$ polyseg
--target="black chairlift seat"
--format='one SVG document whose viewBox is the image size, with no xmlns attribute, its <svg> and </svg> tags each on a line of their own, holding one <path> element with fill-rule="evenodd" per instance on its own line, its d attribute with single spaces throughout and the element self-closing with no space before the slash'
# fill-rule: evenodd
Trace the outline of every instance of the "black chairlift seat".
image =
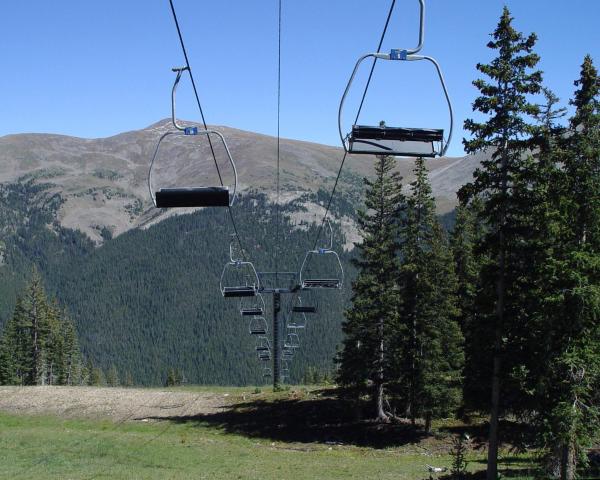
<svg viewBox="0 0 600 480">
<path fill-rule="evenodd" d="M 254 330 L 253 328 L 250 332 L 251 335 L 265 335 L 267 332 L 265 328 L 255 328 Z"/>
<path fill-rule="evenodd" d="M 256 295 L 256 291 L 255 287 L 251 286 L 236 286 L 234 287 L 224 287 L 222 292 L 224 297 L 250 297 Z"/>
<path fill-rule="evenodd" d="M 226 187 L 201 187 L 197 188 L 162 188 L 155 192 L 156 206 L 159 208 L 185 207 L 226 207 L 230 205 L 229 189 Z"/>
<path fill-rule="evenodd" d="M 316 313 L 317 311 L 316 307 L 312 306 L 303 306 L 299 305 L 297 306 L 293 306 L 292 308 L 292 312 L 303 313 Z"/>
<path fill-rule="evenodd" d="M 270 352 L 270 348 L 266 346 L 257 346 L 255 348 L 257 352 Z"/>
<path fill-rule="evenodd" d="M 241 310 L 241 315 L 244 316 L 262 316 L 264 312 L 262 308 L 244 308 L 242 309 Z"/>
<path fill-rule="evenodd" d="M 441 154 L 444 138 L 442 129 L 427 129 L 413 128 L 364 126 L 354 125 L 348 139 L 349 153 L 358 154 L 368 154 L 419 157 L 434 157 Z"/>
<path fill-rule="evenodd" d="M 304 279 L 302 286 L 304 288 L 331 288 L 336 289 L 340 288 L 340 279 Z"/>
</svg>

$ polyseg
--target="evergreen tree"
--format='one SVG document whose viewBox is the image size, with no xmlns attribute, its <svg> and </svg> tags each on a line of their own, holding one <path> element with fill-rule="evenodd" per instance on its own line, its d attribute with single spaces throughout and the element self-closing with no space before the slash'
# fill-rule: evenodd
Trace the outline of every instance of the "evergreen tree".
<svg viewBox="0 0 600 480">
<path fill-rule="evenodd" d="M 134 382 L 133 377 L 130 371 L 126 371 L 124 376 L 123 385 L 123 386 L 127 387 L 131 387 L 134 386 Z"/>
<path fill-rule="evenodd" d="M 398 245 L 398 229 L 404 204 L 404 196 L 401 189 L 401 177 L 394 170 L 397 161 L 392 157 L 380 156 L 376 158 L 374 180 L 363 179 L 366 186 L 366 210 L 358 212 L 358 224 L 362 239 L 360 243 L 356 244 L 359 254 L 355 264 L 358 269 L 358 275 L 352 286 L 353 291 L 352 306 L 346 313 L 346 319 L 343 325 L 344 338 L 343 349 L 337 358 L 339 363 L 338 380 L 341 384 L 362 387 L 368 380 L 375 384 L 374 400 L 376 411 L 376 416 L 379 421 L 388 421 L 388 416 L 384 410 L 385 385 L 393 378 L 394 372 L 390 372 L 388 354 L 389 342 L 397 316 L 397 303 L 396 276 Z"/>
<path fill-rule="evenodd" d="M 29 338 L 29 348 L 24 352 L 26 356 L 23 360 L 27 370 L 25 382 L 29 385 L 36 385 L 41 383 L 45 383 L 44 372 L 44 349 L 45 338 L 50 334 L 50 324 L 53 313 L 50 309 L 47 301 L 41 278 L 37 270 L 34 269 L 31 281 L 27 287 L 23 299 L 23 310 L 19 315 L 18 322 L 20 329 L 27 331 Z"/>
<path fill-rule="evenodd" d="M 457 285 L 453 262 L 447 239 L 435 215 L 435 205 L 428 178 L 428 173 L 423 158 L 418 158 L 415 163 L 415 179 L 411 184 L 412 193 L 407 201 L 406 218 L 401 232 L 402 244 L 400 253 L 401 265 L 398 281 L 400 289 L 399 304 L 400 316 L 393 344 L 395 348 L 395 362 L 402 375 L 400 379 L 401 391 L 405 390 L 405 411 L 414 420 L 418 416 L 425 417 L 427 430 L 432 417 L 446 416 L 454 411 L 460 402 L 461 380 L 463 364 L 462 335 L 457 320 L 458 313 L 456 293 Z"/>
<path fill-rule="evenodd" d="M 169 387 L 176 386 L 177 384 L 175 369 L 171 367 L 168 371 L 167 374 L 166 383 L 165 381 L 165 386 Z"/>
<path fill-rule="evenodd" d="M 492 358 L 479 359 L 491 378 L 491 401 L 487 480 L 497 480 L 498 432 L 502 383 L 507 380 L 512 369 L 511 360 L 518 362 L 517 349 L 511 349 L 511 341 L 519 336 L 511 330 L 516 327 L 522 335 L 522 292 L 519 281 L 527 277 L 527 243 L 523 236 L 530 222 L 528 206 L 528 177 L 532 159 L 526 155 L 532 144 L 535 127 L 528 123 L 527 117 L 539 113 L 539 107 L 529 101 L 528 96 L 540 92 L 541 72 L 533 71 L 540 58 L 532 51 L 537 37 L 533 34 L 525 37 L 513 28 L 510 13 L 506 6 L 488 47 L 498 51 L 498 56 L 489 64 L 478 64 L 476 68 L 492 81 L 479 79 L 474 82 L 480 93 L 473 105 L 474 110 L 488 116 L 487 121 L 479 123 L 471 119 L 465 121 L 465 128 L 472 133 L 472 139 L 463 141 L 467 154 L 485 150 L 491 153 L 491 159 L 481 163 L 483 168 L 475 170 L 473 182 L 462 189 L 461 196 L 468 199 L 478 196 L 484 201 L 480 217 L 487 228 L 481 247 L 492 261 L 483 269 L 481 279 L 485 302 L 482 306 L 488 328 L 493 337 L 490 347 Z"/>
<path fill-rule="evenodd" d="M 15 355 L 15 342 L 17 338 L 16 323 L 13 316 L 12 318 L 8 320 L 0 337 L 0 385 L 5 385 L 20 384 L 21 382 L 18 374 L 17 355 Z"/>
<path fill-rule="evenodd" d="M 74 385 L 81 384 L 83 375 L 82 368 L 82 361 L 78 338 L 74 324 L 68 315 L 64 311 L 61 328 L 61 337 L 63 341 L 63 350 L 61 358 L 61 384 L 66 385 Z"/>
<path fill-rule="evenodd" d="M 30 283 L 26 287 L 23 295 L 18 298 L 12 318 L 7 322 L 0 338 L 0 384 L 43 385 L 59 385 L 79 383 L 81 374 L 81 358 L 75 328 L 64 312 L 60 310 L 57 302 L 48 303 L 40 275 L 34 269 Z"/>
<path fill-rule="evenodd" d="M 480 326 L 476 301 L 479 289 L 479 277 L 482 260 L 474 248 L 481 237 L 481 226 L 476 223 L 478 206 L 474 200 L 469 205 L 459 204 L 456 210 L 456 221 L 451 236 L 451 246 L 457 279 L 458 320 L 464 339 L 463 402 L 463 407 L 472 408 L 477 404 L 477 399 L 482 397 L 481 388 L 486 382 L 482 381 L 481 376 L 480 359 L 485 356 L 480 350 L 487 349 L 486 345 L 481 345 L 479 340 L 482 336 L 478 330 Z M 488 392 L 487 387 L 483 391 Z"/>
<path fill-rule="evenodd" d="M 90 386 L 106 386 L 106 377 L 103 370 L 101 368 L 97 367 L 93 367 L 90 374 L 89 383 Z"/>
<path fill-rule="evenodd" d="M 115 365 L 113 363 L 106 374 L 106 384 L 110 387 L 118 387 L 120 384 L 118 371 Z"/>
<path fill-rule="evenodd" d="M 561 167 L 555 172 L 557 188 L 553 190 L 552 204 L 558 214 L 554 216 L 555 245 L 547 261 L 543 308 L 551 327 L 546 343 L 545 371 L 541 375 L 541 381 L 537 391 L 541 432 L 548 447 L 550 474 L 565 480 L 574 478 L 578 460 L 585 459 L 585 450 L 600 431 L 600 321 L 600 203 L 600 81 L 590 56 L 584 59 L 574 98 L 575 114 L 570 120 L 569 131 L 559 142 L 558 155 Z"/>
</svg>

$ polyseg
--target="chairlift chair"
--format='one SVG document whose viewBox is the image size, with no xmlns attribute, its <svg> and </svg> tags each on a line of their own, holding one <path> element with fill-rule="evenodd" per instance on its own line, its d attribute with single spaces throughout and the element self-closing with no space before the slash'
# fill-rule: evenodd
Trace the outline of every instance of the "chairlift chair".
<svg viewBox="0 0 600 480">
<path fill-rule="evenodd" d="M 306 327 L 307 319 L 305 312 L 294 312 L 293 309 L 287 322 L 288 329 L 292 328 L 295 329 L 303 329 Z"/>
<path fill-rule="evenodd" d="M 249 333 L 252 335 L 266 335 L 268 332 L 268 324 L 265 318 L 261 316 L 256 316 L 251 318 L 249 325 Z"/>
<path fill-rule="evenodd" d="M 293 313 L 316 313 L 317 309 L 316 305 L 310 304 L 303 304 L 303 301 L 301 297 L 302 296 L 298 296 L 292 306 L 291 311 Z"/>
<path fill-rule="evenodd" d="M 270 352 L 271 348 L 270 347 L 270 343 L 268 338 L 264 336 L 259 336 L 256 343 L 255 350 L 258 352 Z"/>
<path fill-rule="evenodd" d="M 280 374 L 282 378 L 282 379 L 289 378 L 290 374 L 290 369 L 289 360 L 282 359 L 281 361 Z"/>
<path fill-rule="evenodd" d="M 268 378 L 272 377 L 272 371 L 270 367 L 266 366 L 264 368 L 263 366 L 262 375 L 263 377 Z"/>
<path fill-rule="evenodd" d="M 289 359 L 293 358 L 294 354 L 294 349 L 289 347 L 285 347 L 284 345 L 284 348 L 282 350 L 282 358 L 285 359 Z"/>
<path fill-rule="evenodd" d="M 300 347 L 300 340 L 298 334 L 296 333 L 294 328 L 290 329 L 292 330 L 289 329 L 284 342 L 284 348 L 288 348 L 295 349 Z"/>
<path fill-rule="evenodd" d="M 226 142 L 222 134 L 215 130 L 203 129 L 196 126 L 185 126 L 178 124 L 175 113 L 175 97 L 178 84 L 184 71 L 189 71 L 188 67 L 172 68 L 177 75 L 172 89 L 171 98 L 172 107 L 171 111 L 172 121 L 175 130 L 169 130 L 160 137 L 153 155 L 148 175 L 148 188 L 155 207 L 160 208 L 189 207 L 227 207 L 232 206 L 235 200 L 238 180 L 236 167 Z M 153 179 L 154 167 L 161 148 L 166 144 L 162 143 L 168 138 L 175 138 L 182 142 L 192 142 L 204 137 L 208 140 L 213 156 L 215 151 L 212 138 L 216 137 L 215 140 L 220 143 L 232 169 L 233 177 L 233 187 L 231 192 L 228 186 L 193 186 L 155 189 Z"/>
<path fill-rule="evenodd" d="M 240 314 L 243 316 L 263 316 L 265 311 L 265 304 L 263 296 L 259 293 L 257 293 L 255 299 L 248 297 L 243 297 L 240 301 Z"/>
<path fill-rule="evenodd" d="M 221 292 L 224 297 L 253 297 L 257 295 L 260 287 L 260 283 L 258 275 L 252 262 L 242 260 L 237 258 L 233 253 L 233 245 L 236 239 L 232 239 L 230 246 L 230 260 L 224 267 L 220 280 L 220 288 Z"/>
<path fill-rule="evenodd" d="M 333 249 L 333 231 L 330 223 L 328 220 L 326 223 L 329 230 L 329 245 L 326 247 L 319 247 L 308 251 L 305 256 L 301 266 L 299 276 L 301 288 L 306 290 L 315 289 L 341 289 L 343 285 L 344 273 L 342 265 L 338 254 Z M 327 272 L 335 274 L 334 276 L 327 276 L 317 275 L 308 270 L 311 261 L 315 261 L 319 265 L 326 257 L 333 258 L 333 265 L 337 272 Z"/>
<path fill-rule="evenodd" d="M 424 36 L 425 0 L 419 0 L 420 6 L 420 17 L 419 44 L 413 49 L 391 49 L 390 53 L 375 52 L 364 55 L 359 58 L 350 77 L 339 106 L 338 117 L 338 128 L 343 147 L 347 153 L 356 154 L 365 154 L 386 155 L 408 157 L 433 157 L 446 155 L 452 136 L 454 119 L 453 110 L 449 95 L 440 66 L 433 57 L 416 54 L 423 48 Z M 342 123 L 344 103 L 357 73 L 363 61 L 369 58 L 391 61 L 420 61 L 425 60 L 433 64 L 437 72 L 449 110 L 450 123 L 448 137 L 444 139 L 444 129 L 389 127 L 384 125 L 374 126 L 353 125 L 350 133 L 344 137 Z"/>
<path fill-rule="evenodd" d="M 271 358 L 271 350 L 269 349 L 266 350 L 257 352 L 259 360 L 266 361 L 270 360 Z"/>
</svg>

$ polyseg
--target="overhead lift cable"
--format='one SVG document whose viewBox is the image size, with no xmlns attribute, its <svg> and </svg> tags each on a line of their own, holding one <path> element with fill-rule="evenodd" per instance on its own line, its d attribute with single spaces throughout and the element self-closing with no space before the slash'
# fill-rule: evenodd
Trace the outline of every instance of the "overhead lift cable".
<svg viewBox="0 0 600 480">
<path fill-rule="evenodd" d="M 313 250 L 317 249 L 317 244 L 326 222 L 330 209 L 333 198 L 335 194 L 340 177 L 348 154 L 347 150 L 345 149 L 331 194 L 328 200 L 324 216 L 315 236 L 312 249 Z M 386 35 L 389 22 L 395 7 L 396 0 L 392 0 L 388 14 L 380 39 L 377 49 L 379 53 Z M 363 93 L 359 109 L 356 117 L 357 121 L 369 88 L 374 69 L 376 64 L 377 58 L 374 58 L 370 73 L 366 84 Z"/>
<path fill-rule="evenodd" d="M 278 0 L 278 59 L 277 82 L 277 161 L 276 184 L 276 191 L 277 195 L 276 200 L 276 231 L 275 254 L 275 273 L 276 285 L 278 282 L 278 268 L 280 245 L 280 162 L 280 122 L 281 100 L 281 49 L 282 15 L 282 0 Z"/>
<path fill-rule="evenodd" d="M 197 104 L 201 117 L 204 129 L 207 130 L 207 124 L 204 113 L 202 108 L 194 78 L 192 69 L 190 64 L 178 19 L 174 5 L 173 0 L 169 0 L 170 7 L 184 57 L 187 71 L 188 71 Z M 228 206 L 228 210 L 235 235 L 241 251 L 242 256 L 246 261 L 246 251 L 243 246 L 237 227 L 231 206 Z M 223 182 L 222 178 L 211 139 L 208 137 L 210 148 L 221 185 L 223 187 Z"/>
</svg>

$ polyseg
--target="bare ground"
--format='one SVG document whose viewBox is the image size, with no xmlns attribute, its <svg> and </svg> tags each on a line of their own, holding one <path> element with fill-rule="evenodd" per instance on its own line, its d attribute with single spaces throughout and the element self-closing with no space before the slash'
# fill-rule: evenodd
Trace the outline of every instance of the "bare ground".
<svg viewBox="0 0 600 480">
<path fill-rule="evenodd" d="M 210 415 L 222 412 L 232 401 L 227 393 L 195 392 L 177 392 L 165 390 L 118 388 L 41 386 L 25 387 L 1 386 L 0 391 L 0 411 L 15 414 L 41 414 L 56 415 L 67 418 L 82 418 L 109 419 L 116 422 L 131 420 L 146 421 L 174 417 Z"/>
</svg>

